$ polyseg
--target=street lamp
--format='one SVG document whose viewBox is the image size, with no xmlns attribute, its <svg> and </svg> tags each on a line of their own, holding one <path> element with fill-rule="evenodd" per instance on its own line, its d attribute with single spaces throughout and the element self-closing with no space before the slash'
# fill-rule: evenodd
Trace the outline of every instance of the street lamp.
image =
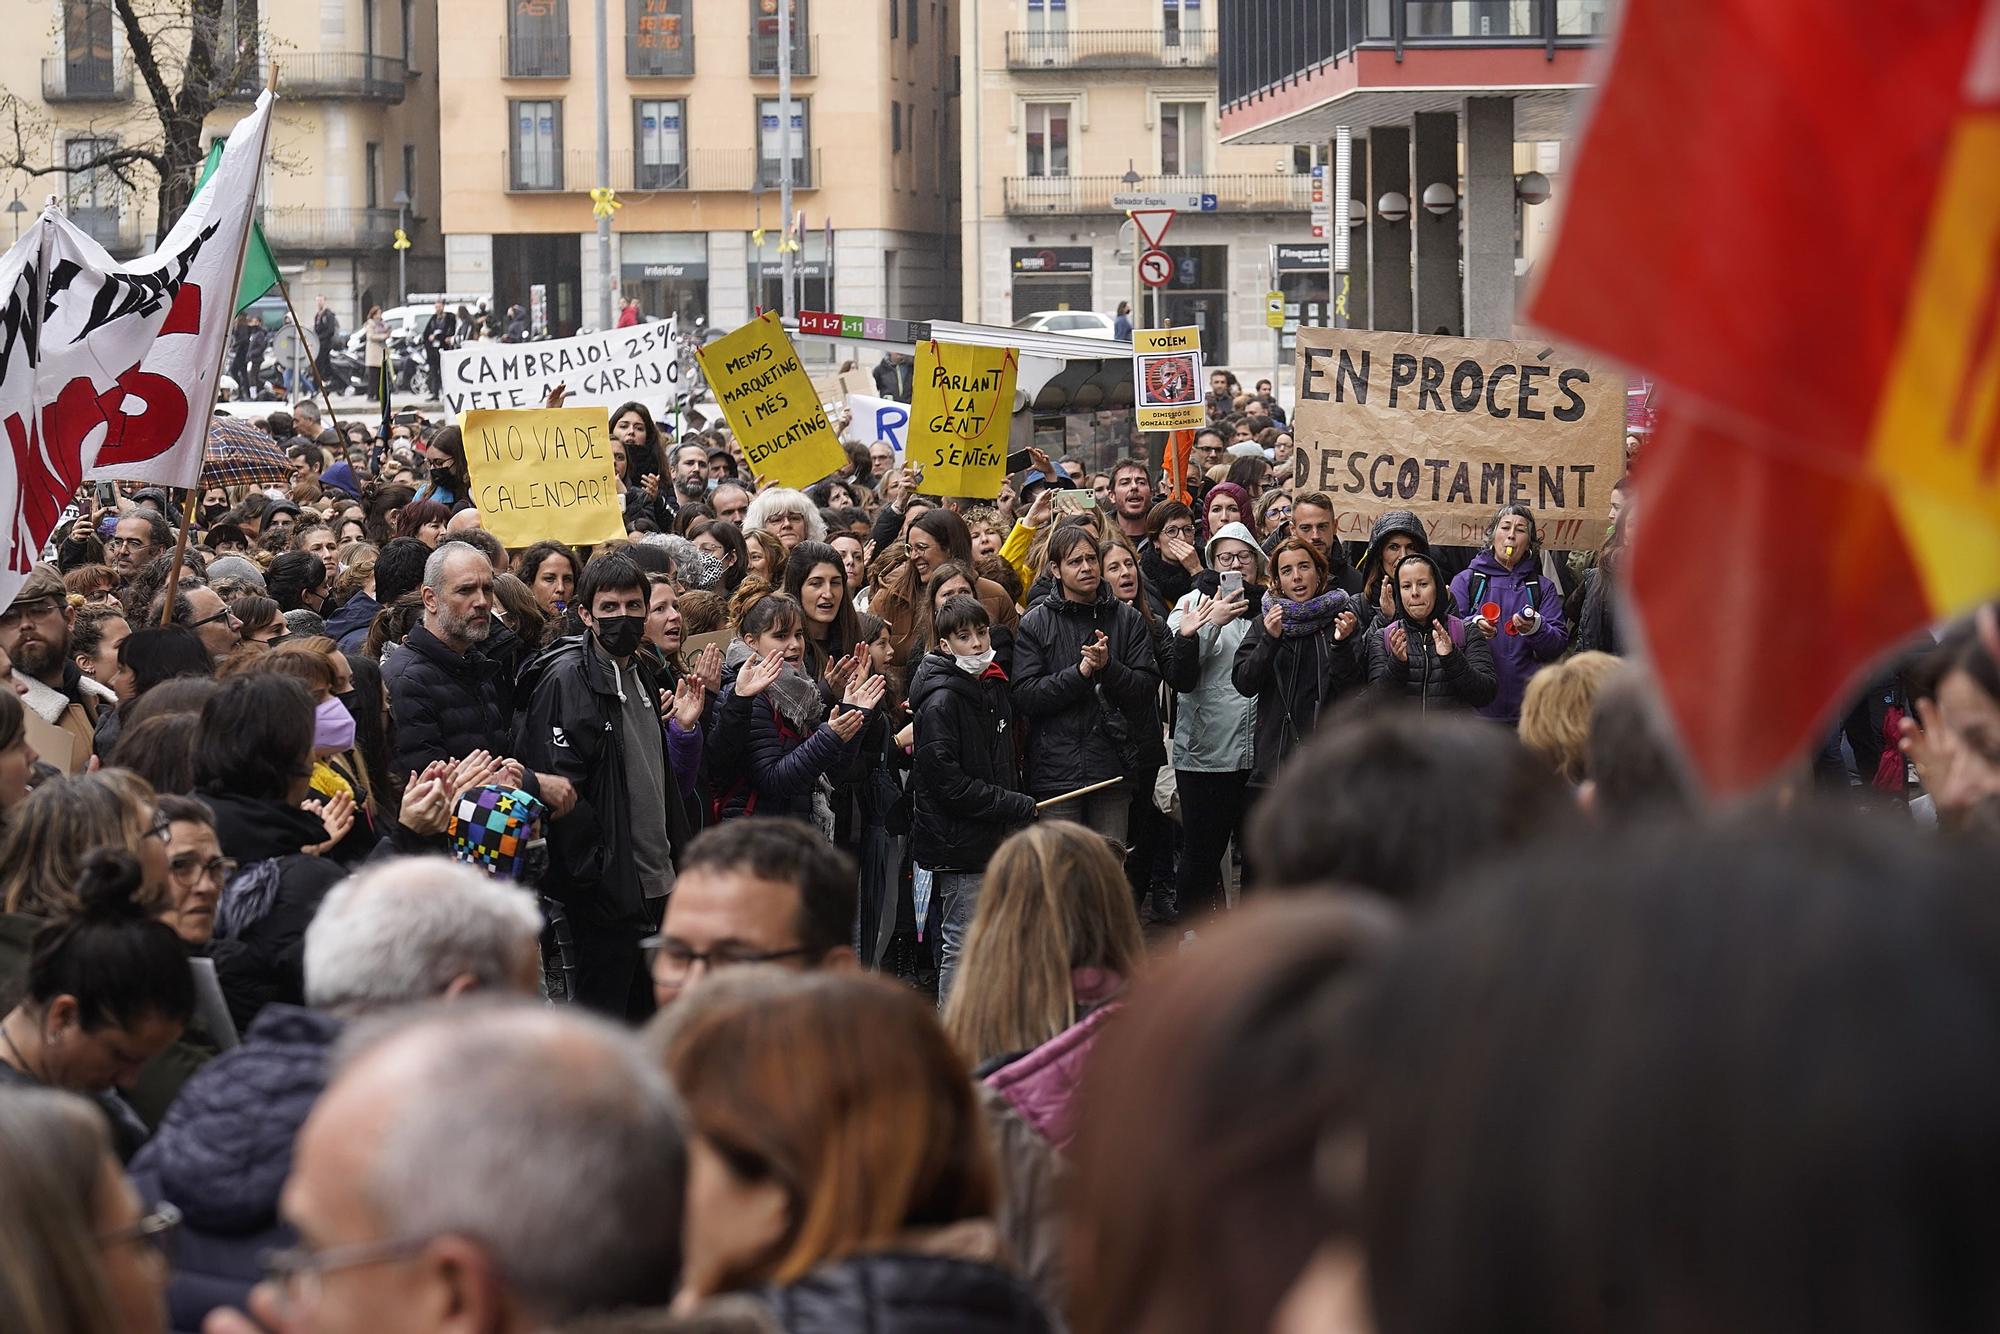
<svg viewBox="0 0 2000 1334">
<path fill-rule="evenodd" d="M 398 243 L 406 242 L 407 210 L 412 200 L 406 190 L 399 188 L 392 200 L 398 210 Z M 398 276 L 397 305 L 406 304 L 408 288 L 406 276 L 407 243 L 397 246 Z"/>
<path fill-rule="evenodd" d="M 1133 295 L 1132 318 L 1135 325 L 1140 324 L 1145 308 L 1144 291 L 1139 280 L 1139 262 L 1142 251 L 1142 241 L 1137 224 L 1133 222 L 1132 258 L 1133 262 Z M 1135 160 L 1128 156 L 1128 170 L 1119 178 L 1128 193 L 1135 192 L 1142 179 L 1136 171 Z"/>
<path fill-rule="evenodd" d="M 13 227 L 13 239 L 17 243 L 19 238 L 20 215 L 27 211 L 26 206 L 22 203 L 17 190 L 5 211 L 11 216 Z"/>
</svg>

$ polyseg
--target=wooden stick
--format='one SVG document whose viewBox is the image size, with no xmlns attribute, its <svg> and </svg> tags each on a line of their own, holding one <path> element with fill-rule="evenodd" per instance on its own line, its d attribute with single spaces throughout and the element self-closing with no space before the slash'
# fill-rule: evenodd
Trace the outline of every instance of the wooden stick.
<svg viewBox="0 0 2000 1334">
<path fill-rule="evenodd" d="M 1038 812 L 1063 803 L 1080 798 L 1124 782 L 1124 777 L 1115 777 L 1036 803 L 1036 808 Z"/>
<path fill-rule="evenodd" d="M 320 374 L 316 356 L 313 360 L 314 378 L 321 392 L 330 423 L 337 435 L 342 433 L 324 377 Z M 288 284 L 280 274 L 278 281 L 279 290 L 301 339 L 305 338 L 306 328 L 300 320 L 289 293 Z M 345 448 L 343 444 L 341 457 L 345 459 Z"/>
<path fill-rule="evenodd" d="M 193 488 L 189 488 L 181 526 L 164 591 L 164 597 L 159 625 L 163 627 L 170 624 L 192 526 L 201 494 L 206 488 L 201 485 L 199 475 Z"/>
</svg>

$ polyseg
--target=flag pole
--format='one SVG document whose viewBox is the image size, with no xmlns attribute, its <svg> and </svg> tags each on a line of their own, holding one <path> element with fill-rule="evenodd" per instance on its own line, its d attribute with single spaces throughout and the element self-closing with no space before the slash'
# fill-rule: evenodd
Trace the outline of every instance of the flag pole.
<svg viewBox="0 0 2000 1334">
<path fill-rule="evenodd" d="M 183 570 L 189 536 L 202 490 L 199 468 L 187 500 L 173 558 L 164 587 L 160 623 L 163 627 L 170 623 Z M 201 419 L 203 433 L 202 456 L 206 455 L 207 433 L 210 428 L 228 351 L 229 339 L 226 332 L 220 340 Z M 240 288 L 250 230 L 254 222 L 254 205 L 256 184 L 253 180 L 251 202 L 246 206 L 237 241 L 235 271 L 230 285 L 228 305 L 233 312 L 235 294 Z M 260 168 L 268 142 L 270 114 L 267 108 L 261 132 L 257 157 Z M 279 62 L 274 58 L 268 66 L 266 90 L 274 99 Z"/>
<path fill-rule="evenodd" d="M 334 410 L 324 377 L 318 373 L 317 356 L 314 360 L 315 379 L 328 412 L 329 421 L 337 434 L 342 431 Z M 300 320 L 289 294 L 289 285 L 280 274 L 278 281 L 279 290 L 301 339 L 305 336 L 306 328 Z"/>
</svg>

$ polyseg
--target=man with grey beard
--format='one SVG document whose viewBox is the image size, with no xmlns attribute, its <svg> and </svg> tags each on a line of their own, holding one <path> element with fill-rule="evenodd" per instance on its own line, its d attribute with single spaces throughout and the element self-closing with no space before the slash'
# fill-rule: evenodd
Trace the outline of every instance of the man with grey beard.
<svg viewBox="0 0 2000 1334">
<path fill-rule="evenodd" d="M 386 656 L 382 670 L 396 732 L 390 771 L 400 774 L 420 772 L 434 760 L 458 760 L 478 750 L 507 755 L 513 714 L 512 683 L 481 647 L 492 629 L 495 600 L 493 566 L 479 550 L 463 542 L 442 543 L 425 563 L 422 590 L 424 617 L 394 654 Z M 561 817 L 574 803 L 573 787 L 559 775 L 529 775 L 526 785 Z"/>
</svg>

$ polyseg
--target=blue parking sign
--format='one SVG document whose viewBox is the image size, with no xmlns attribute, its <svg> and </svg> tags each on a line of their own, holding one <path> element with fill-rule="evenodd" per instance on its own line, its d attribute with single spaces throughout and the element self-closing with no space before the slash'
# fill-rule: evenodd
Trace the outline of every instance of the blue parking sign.
<svg viewBox="0 0 2000 1334">
<path fill-rule="evenodd" d="M 1218 196 L 1210 193 L 1205 193 L 1200 196 L 1200 212 L 1211 212 L 1218 211 L 1219 205 Z"/>
</svg>

